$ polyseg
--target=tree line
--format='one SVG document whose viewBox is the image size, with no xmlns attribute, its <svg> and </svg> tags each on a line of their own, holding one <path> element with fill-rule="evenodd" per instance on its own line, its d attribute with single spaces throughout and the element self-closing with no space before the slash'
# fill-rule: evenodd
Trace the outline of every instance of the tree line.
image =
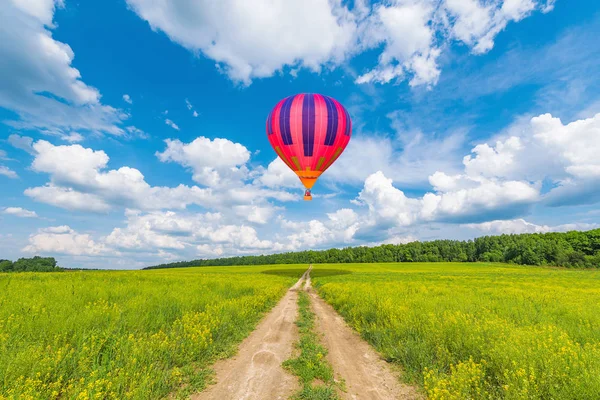
<svg viewBox="0 0 600 400">
<path fill-rule="evenodd" d="M 56 260 L 52 257 L 44 257 L 36 256 L 31 258 L 21 258 L 14 262 L 10 260 L 0 259 L 0 272 L 54 272 L 63 271 L 63 268 L 57 266 Z"/>
<path fill-rule="evenodd" d="M 447 240 L 440 240 L 393 245 L 382 245 L 374 247 L 349 247 L 341 249 L 313 250 L 254 256 L 244 256 L 175 262 L 147 267 L 146 269 L 175 268 L 198 266 L 222 266 L 278 264 L 337 263 L 404 262 L 499 262 L 527 265 L 544 265 L 577 268 L 600 268 L 600 229 L 582 232 L 578 231 L 528 234 L 507 234 L 496 236 L 486 236 L 467 241 Z"/>
</svg>

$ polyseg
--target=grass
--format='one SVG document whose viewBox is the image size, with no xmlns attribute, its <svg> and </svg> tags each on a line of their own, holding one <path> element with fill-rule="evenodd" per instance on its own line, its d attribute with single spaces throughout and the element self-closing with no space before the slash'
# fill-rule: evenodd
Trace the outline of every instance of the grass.
<svg viewBox="0 0 600 400">
<path fill-rule="evenodd" d="M 63 273 L 0 274 L 0 399 L 156 399 L 171 395 L 181 397 L 203 388 L 211 376 L 210 365 L 218 358 L 231 355 L 239 342 L 251 332 L 262 315 L 274 306 L 294 280 L 290 278 L 260 274 L 266 268 L 241 267 L 237 268 L 200 268 L 120 272 L 85 271 Z"/>
<path fill-rule="evenodd" d="M 600 392 L 600 271 L 589 271 L 491 264 L 419 263 L 391 264 L 344 264 L 353 274 L 315 278 L 314 283 L 322 297 L 328 302 L 370 343 L 388 360 L 403 367 L 406 381 L 420 383 L 429 399 L 597 399 Z"/>
<path fill-rule="evenodd" d="M 291 267 L 283 269 L 269 269 L 262 272 L 263 274 L 291 277 L 298 279 L 306 272 L 306 265 L 302 268 L 296 268 L 296 265 L 292 265 Z M 351 274 L 352 272 L 347 270 L 341 269 L 334 269 L 320 268 L 311 272 L 311 277 L 323 277 L 330 276 Z"/>
<path fill-rule="evenodd" d="M 314 315 L 310 308 L 310 300 L 308 295 L 304 292 L 300 292 L 298 297 L 299 315 L 298 319 L 296 323 L 299 328 L 300 337 L 299 340 L 295 345 L 299 352 L 297 357 L 284 361 L 283 366 L 299 378 L 303 388 L 292 398 L 300 400 L 333 400 L 338 399 L 336 392 L 336 386 L 332 368 L 325 358 L 327 351 L 319 342 L 318 334 L 314 330 Z"/>
<path fill-rule="evenodd" d="M 600 271 L 516 266 L 495 264 L 401 263 L 314 265 L 311 277 L 320 294 L 370 343 L 391 362 L 403 367 L 406 381 L 418 383 L 430 399 L 595 399 L 600 391 Z M 0 399 L 157 399 L 172 395 L 178 398 L 202 389 L 211 378 L 210 365 L 217 359 L 231 355 L 236 347 L 306 268 L 304 264 L 267 266 L 191 268 L 145 271 L 0 274 Z M 303 381 L 303 391 L 296 395 L 302 399 L 327 399 L 333 392 L 331 369 L 323 365 L 325 352 L 318 342 L 307 298 L 301 295 L 299 357 L 285 363 Z"/>
</svg>

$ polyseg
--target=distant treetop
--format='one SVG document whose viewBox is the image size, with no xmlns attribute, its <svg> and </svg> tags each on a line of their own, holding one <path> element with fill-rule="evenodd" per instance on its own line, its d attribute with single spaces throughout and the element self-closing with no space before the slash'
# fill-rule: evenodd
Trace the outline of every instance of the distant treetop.
<svg viewBox="0 0 600 400">
<path fill-rule="evenodd" d="M 501 262 L 528 265 L 544 265 L 583 268 L 600 268 L 600 229 L 583 232 L 573 231 L 564 233 L 524 234 L 492 236 L 486 236 L 467 241 L 441 240 L 393 245 L 384 245 L 373 247 L 352 247 L 315 251 L 311 250 L 268 255 L 246 256 L 185 261 L 157 265 L 143 269 L 175 268 L 201 266 L 224 266 L 247 265 L 327 263 L 405 262 Z"/>
</svg>

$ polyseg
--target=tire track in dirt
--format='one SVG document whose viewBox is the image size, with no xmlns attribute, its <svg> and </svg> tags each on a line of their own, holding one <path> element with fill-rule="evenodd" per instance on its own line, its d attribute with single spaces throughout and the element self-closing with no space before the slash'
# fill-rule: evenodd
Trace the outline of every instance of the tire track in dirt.
<svg viewBox="0 0 600 400">
<path fill-rule="evenodd" d="M 316 331 L 321 333 L 323 338 L 322 342 L 328 351 L 327 358 L 333 368 L 335 375 L 344 381 L 346 391 L 340 393 L 340 397 L 345 400 L 362 400 L 421 399 L 422 397 L 414 387 L 402 384 L 389 366 L 372 347 L 347 325 L 341 316 L 328 304 L 317 295 L 311 284 L 310 276 L 308 274 L 304 288 L 309 293 L 311 300 L 312 309 L 316 317 Z"/>
<path fill-rule="evenodd" d="M 282 362 L 291 356 L 293 349 L 293 344 L 298 340 L 298 329 L 295 323 L 298 313 L 297 298 L 303 282 L 308 275 L 308 270 L 285 295 L 280 301 L 263 319 L 252 333 L 240 344 L 237 355 L 231 358 L 219 361 L 214 366 L 216 373 L 216 384 L 191 397 L 194 400 L 286 400 L 300 388 L 297 378 L 286 371 L 282 368 Z"/>
</svg>

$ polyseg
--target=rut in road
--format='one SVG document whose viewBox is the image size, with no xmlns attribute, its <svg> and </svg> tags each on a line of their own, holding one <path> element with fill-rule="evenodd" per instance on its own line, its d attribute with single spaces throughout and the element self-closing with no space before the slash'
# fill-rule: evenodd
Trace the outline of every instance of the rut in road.
<svg viewBox="0 0 600 400">
<path fill-rule="evenodd" d="M 308 270 L 293 287 L 286 293 L 282 299 L 263 319 L 256 328 L 240 345 L 236 356 L 225 360 L 218 361 L 214 367 L 216 371 L 216 384 L 193 396 L 193 400 L 282 400 L 287 399 L 297 391 L 300 386 L 296 377 L 290 374 L 282 368 L 282 362 L 291 357 L 293 345 L 298 338 L 298 329 L 295 323 L 298 313 L 297 298 L 299 289 L 308 274 Z"/>
<path fill-rule="evenodd" d="M 345 384 L 345 392 L 339 392 L 341 399 L 362 400 L 422 399 L 415 387 L 401 384 L 396 374 L 392 372 L 388 363 L 383 360 L 375 350 L 347 325 L 341 316 L 328 304 L 317 295 L 311 284 L 310 276 L 308 274 L 304 289 L 310 294 L 312 309 L 316 317 L 316 330 L 323 335 L 322 343 L 328 351 L 327 358 L 333 368 L 335 376 L 341 378 Z"/>
</svg>

